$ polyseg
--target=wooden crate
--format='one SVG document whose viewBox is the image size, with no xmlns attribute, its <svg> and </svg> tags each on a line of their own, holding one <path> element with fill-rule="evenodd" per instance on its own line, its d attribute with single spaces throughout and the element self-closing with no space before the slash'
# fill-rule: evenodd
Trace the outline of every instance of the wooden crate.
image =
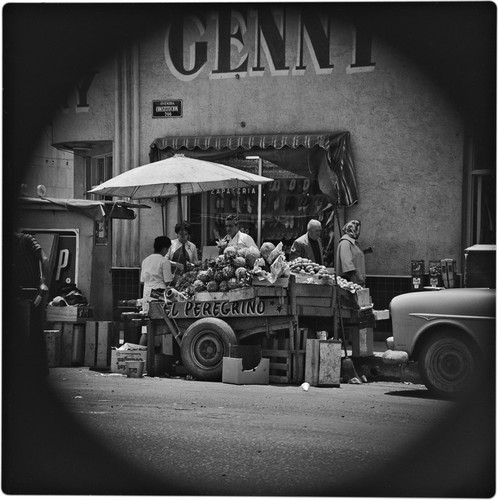
<svg viewBox="0 0 498 500">
<path fill-rule="evenodd" d="M 289 285 L 289 278 L 283 277 L 279 278 L 278 277 L 274 283 L 270 283 L 267 279 L 259 279 L 259 277 L 253 277 L 252 284 L 254 286 L 261 287 L 259 286 L 272 287 L 280 287 L 287 288 Z"/>
<path fill-rule="evenodd" d="M 44 330 L 46 346 L 47 356 L 47 363 L 49 368 L 56 367 L 60 367 L 61 347 L 61 334 L 60 330 Z"/>
<path fill-rule="evenodd" d="M 283 287 L 263 286 L 252 287 L 254 291 L 256 297 L 287 297 L 288 293 L 288 289 Z"/>
<path fill-rule="evenodd" d="M 297 320 L 288 322 L 287 328 L 277 331 L 273 331 L 270 336 L 263 339 L 262 346 L 262 357 L 270 359 L 270 383 L 300 383 L 304 382 L 305 368 L 306 342 L 308 330 L 305 328 L 298 328 Z"/>
<path fill-rule="evenodd" d="M 306 284 L 298 283 L 292 283 L 290 292 L 292 305 L 295 309 L 295 314 L 303 316 L 333 316 L 333 311 L 335 296 L 335 287 L 327 285 Z"/>
<path fill-rule="evenodd" d="M 63 307 L 53 306 L 46 306 L 46 321 L 49 322 L 81 323 L 93 318 L 93 308 L 86 306 L 67 306 Z"/>
<path fill-rule="evenodd" d="M 340 387 L 341 360 L 341 342 L 334 340 L 324 340 L 308 339 L 306 345 L 306 364 L 305 379 L 311 386 L 317 386 Z"/>
<path fill-rule="evenodd" d="M 270 358 L 270 370 L 269 379 L 270 383 L 284 384 L 291 382 L 292 374 L 292 370 L 290 346 L 290 341 L 288 335 L 285 330 L 279 332 L 275 332 L 268 337 L 265 337 L 262 344 L 262 358 Z"/>
<path fill-rule="evenodd" d="M 253 287 L 246 287 L 242 288 L 226 291 L 228 292 L 207 292 L 209 291 L 199 292 L 195 293 L 195 302 L 216 301 L 227 301 L 231 302 L 236 301 L 253 299 L 255 296 L 255 292 Z"/>
<path fill-rule="evenodd" d="M 99 368 L 107 368 L 110 366 L 111 358 L 111 349 L 115 332 L 115 323 L 108 321 L 87 321 L 86 326 L 85 346 L 84 355 L 84 366 Z"/>
<path fill-rule="evenodd" d="M 292 382 L 300 384 L 305 380 L 305 366 L 306 344 L 308 332 L 308 328 L 300 328 L 296 325 L 294 329 L 293 338 L 293 344 L 291 341 L 291 353 L 292 375 Z M 291 338 L 292 340 L 292 333 Z"/>
<path fill-rule="evenodd" d="M 51 330 L 59 331 L 59 334 L 54 339 L 50 339 L 52 343 L 46 354 L 52 356 L 53 367 L 58 366 L 63 367 L 80 366 L 83 364 L 85 335 L 85 325 L 83 324 L 68 322 L 55 322 L 49 324 Z M 59 355 L 55 352 L 59 350 Z M 46 348 L 49 348 L 48 343 Z"/>
</svg>

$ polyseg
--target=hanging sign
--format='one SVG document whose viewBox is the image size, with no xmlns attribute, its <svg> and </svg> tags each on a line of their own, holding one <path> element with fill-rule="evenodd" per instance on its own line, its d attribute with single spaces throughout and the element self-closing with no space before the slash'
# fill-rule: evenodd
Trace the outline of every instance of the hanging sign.
<svg viewBox="0 0 498 500">
<path fill-rule="evenodd" d="M 181 117 L 183 116 L 183 111 L 182 100 L 154 100 L 153 103 L 152 118 L 158 118 Z"/>
<path fill-rule="evenodd" d="M 97 246 L 104 246 L 108 245 L 108 230 L 109 230 L 107 217 L 102 220 L 95 221 L 94 226 L 94 244 Z"/>
</svg>

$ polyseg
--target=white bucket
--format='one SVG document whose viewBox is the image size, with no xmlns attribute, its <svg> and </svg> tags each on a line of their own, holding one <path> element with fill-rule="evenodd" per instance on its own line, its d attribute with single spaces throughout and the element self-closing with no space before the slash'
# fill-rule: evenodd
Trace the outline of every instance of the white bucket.
<svg viewBox="0 0 498 500">
<path fill-rule="evenodd" d="M 146 363 L 142 360 L 138 360 L 134 361 L 126 361 L 126 367 L 125 372 L 128 378 L 141 378 L 143 375 L 145 364 Z"/>
</svg>

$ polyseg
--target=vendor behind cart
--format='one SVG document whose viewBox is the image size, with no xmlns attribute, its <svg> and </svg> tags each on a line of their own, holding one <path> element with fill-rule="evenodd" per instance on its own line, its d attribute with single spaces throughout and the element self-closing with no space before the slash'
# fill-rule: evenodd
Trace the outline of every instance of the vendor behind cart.
<svg viewBox="0 0 498 500">
<path fill-rule="evenodd" d="M 227 215 L 225 223 L 225 227 L 228 234 L 220 241 L 218 243 L 219 248 L 223 251 L 227 246 L 232 246 L 236 248 L 236 249 L 253 247 L 258 250 L 258 248 L 255 242 L 252 237 L 248 234 L 241 232 L 239 226 L 239 218 L 235 215 Z"/>
<path fill-rule="evenodd" d="M 169 259 L 173 266 L 186 271 L 193 265 L 199 264 L 198 254 L 196 245 L 189 240 L 191 227 L 189 222 L 185 221 L 183 224 L 179 223 L 175 225 L 175 233 L 178 235 L 176 239 L 172 240 L 171 245 L 165 257 Z M 181 267 L 177 265 L 181 263 Z"/>
<path fill-rule="evenodd" d="M 343 235 L 338 243 L 336 263 L 336 270 L 338 275 L 347 280 L 365 287 L 366 273 L 364 253 L 357 243 L 361 229 L 361 223 L 357 220 L 352 220 L 343 225 Z"/>
<path fill-rule="evenodd" d="M 300 257 L 309 259 L 314 262 L 321 265 L 323 264 L 323 250 L 321 241 L 322 225 L 317 219 L 312 219 L 308 222 L 307 229 L 307 233 L 306 233 L 295 240 L 290 250 L 289 260 L 293 260 Z"/>
<path fill-rule="evenodd" d="M 142 309 L 144 313 L 148 313 L 151 294 L 162 295 L 173 279 L 170 261 L 165 257 L 171 246 L 171 241 L 169 237 L 163 236 L 155 237 L 154 244 L 154 253 L 145 258 L 142 263 L 140 280 L 144 285 L 142 304 Z M 143 337 L 140 342 L 142 344 Z"/>
</svg>

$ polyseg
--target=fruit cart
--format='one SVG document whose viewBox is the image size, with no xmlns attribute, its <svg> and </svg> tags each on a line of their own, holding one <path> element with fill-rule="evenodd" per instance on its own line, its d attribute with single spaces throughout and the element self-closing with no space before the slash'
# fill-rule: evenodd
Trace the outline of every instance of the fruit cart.
<svg viewBox="0 0 498 500">
<path fill-rule="evenodd" d="M 188 300 L 160 300 L 151 302 L 149 310 L 147 353 L 147 374 L 155 375 L 155 336 L 162 335 L 163 353 L 165 345 L 167 354 L 174 354 L 173 342 L 178 345 L 182 362 L 188 373 L 200 380 L 221 380 L 223 356 L 227 356 L 231 345 L 261 345 L 263 357 L 270 357 L 270 382 L 299 383 L 304 380 L 304 363 L 308 326 L 318 318 L 323 320 L 335 337 L 337 329 L 333 326 L 336 313 L 336 294 L 340 293 L 350 306 L 342 311 L 346 320 L 357 314 L 354 305 L 357 301 L 353 294 L 336 286 L 329 280 L 322 284 L 320 279 L 291 274 L 288 278 L 279 278 L 273 283 L 253 278 L 252 286 L 225 292 L 200 292 Z"/>
</svg>

